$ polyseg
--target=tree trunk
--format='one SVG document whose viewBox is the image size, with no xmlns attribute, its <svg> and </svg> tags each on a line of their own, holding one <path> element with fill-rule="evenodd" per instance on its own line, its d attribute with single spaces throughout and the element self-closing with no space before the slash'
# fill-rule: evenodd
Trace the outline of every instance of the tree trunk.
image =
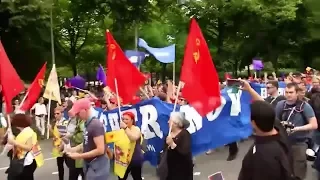
<svg viewBox="0 0 320 180">
<path fill-rule="evenodd" d="M 78 75 L 77 71 L 77 67 L 76 56 L 77 56 L 76 51 L 76 47 L 74 46 L 75 47 L 70 47 L 71 62 L 72 72 L 73 70 L 73 75 L 76 76 Z"/>
<path fill-rule="evenodd" d="M 162 75 L 161 79 L 163 83 L 164 83 L 166 79 L 165 80 L 166 76 L 166 70 L 167 64 L 166 63 L 162 63 Z"/>
</svg>

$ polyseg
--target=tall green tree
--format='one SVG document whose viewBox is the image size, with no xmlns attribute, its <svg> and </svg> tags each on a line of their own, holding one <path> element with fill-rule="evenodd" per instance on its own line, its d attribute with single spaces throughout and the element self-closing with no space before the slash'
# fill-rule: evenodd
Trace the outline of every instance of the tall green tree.
<svg viewBox="0 0 320 180">
<path fill-rule="evenodd" d="M 49 30 L 48 32 L 49 23 L 48 4 L 43 0 L 32 1 L 16 0 L 14 1 L 5 1 L 0 4 L 0 34 L 1 40 L 13 65 L 23 79 L 29 81 L 33 79 L 42 65 L 50 56 L 48 52 L 50 41 Z M 26 63 L 29 66 L 26 68 Z"/>
<path fill-rule="evenodd" d="M 83 49 L 90 39 L 94 37 L 102 31 L 99 28 L 99 24 L 101 17 L 96 9 L 92 8 L 85 3 L 81 0 L 58 0 L 54 5 L 54 24 L 55 44 L 58 48 L 58 53 L 63 63 L 65 63 L 71 66 L 74 75 L 77 75 L 77 65 L 79 61 L 79 55 Z"/>
</svg>

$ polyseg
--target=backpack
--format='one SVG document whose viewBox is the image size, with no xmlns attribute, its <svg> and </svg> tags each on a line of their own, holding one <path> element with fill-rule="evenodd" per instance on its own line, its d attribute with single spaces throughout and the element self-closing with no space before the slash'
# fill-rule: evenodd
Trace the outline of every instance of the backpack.
<svg viewBox="0 0 320 180">
<path fill-rule="evenodd" d="M 294 115 L 298 113 L 301 113 L 301 115 L 305 124 L 308 124 L 308 121 L 303 111 L 304 107 L 304 105 L 307 103 L 304 101 L 297 101 L 297 105 L 294 107 L 295 109 L 293 114 L 291 115 Z M 284 110 L 286 107 L 286 101 L 284 100 L 279 102 L 280 104 L 280 102 L 282 103 L 282 107 L 279 118 L 281 122 L 282 121 L 288 121 L 284 119 L 282 119 L 285 112 Z"/>
</svg>

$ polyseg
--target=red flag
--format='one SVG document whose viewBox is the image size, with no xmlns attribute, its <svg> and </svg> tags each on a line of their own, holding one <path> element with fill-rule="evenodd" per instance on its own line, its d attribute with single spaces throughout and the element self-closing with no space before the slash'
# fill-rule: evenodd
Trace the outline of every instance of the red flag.
<svg viewBox="0 0 320 180">
<path fill-rule="evenodd" d="M 26 111 L 30 109 L 36 103 L 41 92 L 42 88 L 44 84 L 44 81 L 46 69 L 46 64 L 48 63 L 45 63 L 40 70 L 32 83 L 29 88 L 26 95 L 27 95 L 26 99 L 25 100 L 21 106 L 20 108 L 22 111 Z"/>
<path fill-rule="evenodd" d="M 13 110 L 12 103 L 11 104 L 12 99 L 20 93 L 20 92 L 24 90 L 24 85 L 22 81 L 14 68 L 11 63 L 9 59 L 1 42 L 0 40 L 0 83 L 2 86 L 2 93 L 4 97 L 6 106 L 6 112 L 10 114 Z"/>
<path fill-rule="evenodd" d="M 107 76 L 107 84 L 112 91 L 116 92 L 115 83 L 116 81 L 117 83 L 119 95 L 122 99 L 124 104 L 130 103 L 131 100 L 138 90 L 140 86 L 144 84 L 146 78 L 128 59 L 125 55 L 120 47 L 114 39 L 110 32 L 107 29 L 106 35 L 108 44 L 107 47 L 107 65 L 108 69 Z"/>
<path fill-rule="evenodd" d="M 197 23 L 195 19 L 191 19 L 190 29 L 186 44 L 183 65 L 182 67 L 180 80 L 185 84 L 182 90 L 182 95 L 199 114 L 203 116 L 219 107 L 221 105 L 220 92 L 219 79 L 208 48 L 207 44 Z"/>
</svg>

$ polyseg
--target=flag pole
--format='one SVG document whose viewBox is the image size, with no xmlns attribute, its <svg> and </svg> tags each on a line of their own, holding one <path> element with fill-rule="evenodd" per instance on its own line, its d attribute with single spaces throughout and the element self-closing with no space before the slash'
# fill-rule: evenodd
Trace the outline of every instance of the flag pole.
<svg viewBox="0 0 320 180">
<path fill-rule="evenodd" d="M 175 88 L 175 60 L 173 63 L 173 84 Z"/>
<path fill-rule="evenodd" d="M 54 4 L 53 0 L 52 1 L 50 13 L 50 28 L 51 44 L 52 61 L 53 68 L 55 65 L 55 55 L 54 42 L 53 25 L 53 4 Z M 48 127 L 50 123 L 51 107 L 52 93 L 54 92 L 50 92 L 50 94 L 49 98 L 47 114 L 48 114 L 47 124 L 46 130 L 47 128 L 47 139 L 49 139 L 49 129 L 47 127 Z"/>
<path fill-rule="evenodd" d="M 19 105 L 19 110 L 23 104 L 28 96 L 29 95 L 29 91 L 27 91 L 27 92 L 22 100 Z"/>
<path fill-rule="evenodd" d="M 121 113 L 120 100 L 118 88 L 117 80 L 115 77 L 115 86 L 117 98 L 118 108 L 119 114 L 119 118 L 121 122 Z"/>
<path fill-rule="evenodd" d="M 52 0 L 52 4 L 50 12 L 50 23 L 51 39 L 51 44 L 52 60 L 52 64 L 55 64 L 55 55 L 54 51 L 55 53 L 54 46 L 54 42 L 53 27 L 53 2 Z"/>
<path fill-rule="evenodd" d="M 178 101 L 178 97 L 182 84 L 179 80 L 179 83 L 177 89 L 177 93 L 176 93 L 174 105 L 172 113 L 173 112 L 177 111 L 176 110 L 177 105 Z M 171 123 L 169 130 L 169 136 L 171 133 L 172 129 L 172 125 Z"/>
<path fill-rule="evenodd" d="M 135 45 L 134 48 L 135 46 L 135 51 L 138 51 L 138 24 L 135 20 L 135 31 L 134 29 L 135 33 Z M 138 68 L 140 72 L 141 61 L 140 63 L 140 56 L 138 56 Z"/>
<path fill-rule="evenodd" d="M 50 118 L 51 112 L 51 108 L 52 94 L 54 92 L 50 92 L 49 100 L 48 105 L 47 109 L 48 107 L 47 113 L 48 117 L 47 122 L 47 127 L 51 124 L 50 123 Z M 48 140 L 50 136 L 49 132 L 49 129 L 47 128 L 47 133 L 46 136 Z"/>
</svg>

